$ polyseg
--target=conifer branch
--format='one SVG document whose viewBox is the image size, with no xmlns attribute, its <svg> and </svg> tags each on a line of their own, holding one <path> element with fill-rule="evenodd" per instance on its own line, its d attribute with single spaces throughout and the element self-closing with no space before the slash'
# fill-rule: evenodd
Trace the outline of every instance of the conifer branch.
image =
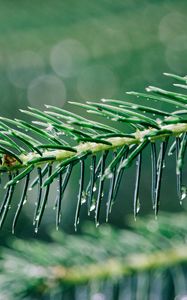
<svg viewBox="0 0 187 300">
<path fill-rule="evenodd" d="M 186 189 L 183 185 L 182 176 L 182 169 L 187 143 L 187 95 L 149 86 L 146 93 L 129 92 L 128 95 L 138 96 L 136 103 L 110 99 L 102 99 L 99 103 L 91 102 L 84 104 L 70 102 L 85 109 L 90 113 L 98 115 L 111 120 L 111 126 L 94 121 L 57 107 L 47 105 L 44 112 L 31 107 L 27 110 L 20 110 L 35 119 L 31 123 L 16 119 L 12 120 L 4 117 L 0 117 L 0 173 L 9 175 L 5 188 L 6 188 L 5 196 L 0 208 L 0 227 L 4 224 L 15 188 L 19 181 L 26 178 L 24 192 L 13 223 L 13 231 L 29 187 L 39 186 L 37 207 L 34 217 L 35 231 L 38 230 L 48 199 L 50 187 L 54 180 L 59 180 L 59 193 L 56 208 L 56 225 L 58 229 L 61 213 L 61 204 L 64 192 L 69 180 L 73 167 L 80 162 L 81 170 L 81 182 L 75 219 L 75 228 L 77 228 L 81 206 L 84 202 L 88 202 L 88 214 L 91 208 L 95 210 L 95 222 L 99 224 L 100 207 L 103 200 L 104 181 L 108 178 L 112 182 L 107 203 L 107 220 L 118 191 L 124 170 L 137 160 L 137 168 L 134 198 L 134 217 L 137 213 L 139 194 L 141 154 L 148 145 L 152 145 L 151 149 L 152 165 L 152 201 L 155 214 L 158 213 L 160 198 L 160 190 L 162 178 L 162 171 L 165 157 L 170 140 L 174 139 L 173 144 L 168 153 L 176 152 L 176 164 L 177 192 L 181 202 L 186 196 Z M 139 104 L 139 98 L 145 98 L 153 102 L 158 101 L 169 104 L 170 111 L 165 111 Z M 90 181 L 85 189 L 84 162 L 94 158 L 96 160 L 90 174 Z M 182 82 L 178 87 L 184 88 L 187 78 L 169 74 L 165 74 Z M 29 185 L 30 176 L 37 168 L 38 174 L 34 182 Z M 97 182 L 99 187 L 96 194 L 95 187 Z M 114 153 L 111 159 L 110 153 Z"/>
<path fill-rule="evenodd" d="M 1 248 L 0 293 L 0 298 L 17 299 L 25 299 L 26 297 L 43 299 L 56 292 L 59 293 L 59 298 L 77 299 L 82 298 L 82 294 L 76 298 L 77 292 L 81 287 L 86 287 L 86 299 L 93 297 L 94 293 L 99 292 L 107 296 L 107 292 L 104 287 L 105 283 L 109 283 L 113 288 L 117 285 L 121 295 L 126 295 L 127 290 L 133 293 L 137 292 L 143 294 L 142 299 L 150 298 L 155 294 L 156 296 L 160 295 L 159 299 L 173 299 L 180 293 L 186 291 L 186 280 L 181 280 L 181 278 L 186 279 L 187 246 L 186 241 L 187 232 L 186 227 L 186 214 L 161 214 L 159 217 L 159 222 L 150 217 L 144 217 L 132 223 L 132 228 L 124 230 L 116 229 L 108 226 L 102 226 L 98 231 L 90 224 L 86 224 L 81 235 L 72 236 L 61 231 L 51 234 L 52 242 L 50 243 L 34 240 L 27 241 L 17 239 L 12 241 L 9 248 Z M 98 284 L 98 290 L 94 291 L 91 287 Z M 171 296 L 171 286 L 175 286 L 172 292 L 174 296 Z M 142 284 L 144 280 L 146 276 L 146 284 Z M 157 284 L 155 290 L 155 281 L 157 277 Z M 112 247 L 107 246 L 113 241 Z M 136 284 L 140 279 L 140 286 Z M 6 288 L 12 286 L 15 288 Z"/>
</svg>

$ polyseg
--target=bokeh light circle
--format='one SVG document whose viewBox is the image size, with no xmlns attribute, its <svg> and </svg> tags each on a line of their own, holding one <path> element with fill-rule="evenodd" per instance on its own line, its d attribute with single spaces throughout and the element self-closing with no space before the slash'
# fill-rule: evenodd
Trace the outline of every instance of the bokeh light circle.
<svg viewBox="0 0 187 300">
<path fill-rule="evenodd" d="M 161 41 L 162 42 L 166 44 L 166 45 L 172 41 L 173 39 L 182 34 L 182 35 L 185 34 L 186 30 L 186 16 L 181 13 L 176 11 L 173 11 L 168 14 L 164 15 L 164 16 L 161 20 L 159 26 L 159 38 Z"/>
<path fill-rule="evenodd" d="M 68 77 L 76 76 L 80 70 L 85 64 L 87 60 L 88 56 L 88 53 L 85 47 L 78 41 L 74 39 L 66 39 L 58 43 L 52 48 L 50 56 L 50 60 L 51 66 L 53 70 L 56 74 L 65 78 L 70 78 Z"/>
<path fill-rule="evenodd" d="M 28 88 L 27 94 L 28 96 L 28 100 L 30 104 L 31 105 L 35 107 L 43 107 L 44 104 L 50 104 L 62 107 L 65 102 L 66 96 L 66 89 L 65 85 L 61 79 L 54 75 L 43 75 L 33 80 L 30 84 Z"/>
<path fill-rule="evenodd" d="M 187 64 L 184 63 L 184 57 L 187 57 L 187 35 L 181 35 L 183 36 L 179 36 L 171 41 L 168 45 L 165 52 L 166 61 L 171 70 L 177 73 L 182 75 L 186 75 L 187 71 Z"/>
</svg>

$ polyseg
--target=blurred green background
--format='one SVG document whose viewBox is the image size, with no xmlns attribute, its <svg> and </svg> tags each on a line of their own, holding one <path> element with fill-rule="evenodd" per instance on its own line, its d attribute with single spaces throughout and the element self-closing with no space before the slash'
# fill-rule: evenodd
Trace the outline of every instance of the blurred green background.
<svg viewBox="0 0 187 300">
<path fill-rule="evenodd" d="M 185 76 L 187 68 L 187 39 L 186 24 L 187 0 L 167 1 L 141 0 L 97 0 L 91 1 L 81 0 L 77 1 L 73 0 L 63 1 L 58 0 L 48 1 L 8 0 L 10 1 L 0 1 L 0 94 L 1 114 L 11 118 L 22 117 L 19 108 L 25 108 L 29 105 L 37 108 L 44 109 L 44 104 L 52 104 L 85 115 L 85 112 L 71 106 L 66 101 L 71 100 L 81 102 L 103 98 L 125 99 L 129 101 L 138 101 L 125 95 L 125 91 L 133 90 L 141 91 L 149 84 L 167 88 L 171 88 L 172 81 L 162 76 L 162 72 L 172 72 Z M 132 212 L 132 199 L 134 184 L 134 168 L 132 167 L 126 174 L 110 219 L 111 223 L 124 228 L 126 214 Z M 161 198 L 161 210 L 178 211 L 187 209 L 187 205 L 180 206 L 176 196 L 174 159 L 169 159 L 163 180 Z M 62 227 L 68 231 L 73 231 L 74 214 L 78 184 L 78 169 L 74 174 L 66 193 L 63 205 Z M 147 151 L 144 160 L 144 167 L 141 184 L 141 197 L 142 207 L 141 214 L 151 212 L 150 185 L 150 155 Z M 31 192 L 29 202 L 25 207 L 15 236 L 34 236 L 32 222 L 35 198 L 35 192 Z M 36 238 L 46 237 L 48 227 L 54 226 L 55 213 L 49 208 L 45 213 L 42 223 L 42 227 Z M 3 236 L 11 234 L 11 227 L 8 220 L 0 234 L 3 242 Z M 56 190 L 51 193 L 51 198 L 54 202 Z M 87 217 L 83 210 L 82 219 Z M 19 200 L 19 190 L 16 196 Z M 161 108 L 159 103 L 156 107 Z"/>
</svg>

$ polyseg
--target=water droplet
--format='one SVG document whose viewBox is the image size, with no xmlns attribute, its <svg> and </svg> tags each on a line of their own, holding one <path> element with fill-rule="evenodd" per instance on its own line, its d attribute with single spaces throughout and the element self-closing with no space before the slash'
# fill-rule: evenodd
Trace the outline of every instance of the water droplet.
<svg viewBox="0 0 187 300">
<path fill-rule="evenodd" d="M 34 232 L 37 233 L 38 233 L 38 227 L 35 227 L 35 228 Z"/>
<path fill-rule="evenodd" d="M 151 90 L 150 86 L 149 88 L 148 86 L 146 89 L 147 92 L 150 92 Z"/>
<path fill-rule="evenodd" d="M 140 210 L 140 201 L 138 197 L 137 204 L 136 213 L 138 214 Z"/>
<path fill-rule="evenodd" d="M 94 210 L 96 206 L 95 207 L 95 203 L 93 203 L 90 208 L 90 212 Z"/>
<path fill-rule="evenodd" d="M 39 219 L 39 212 L 35 218 L 35 221 L 38 221 Z"/>
<path fill-rule="evenodd" d="M 113 173 L 111 172 L 107 174 L 107 178 L 110 179 L 113 177 Z"/>
<path fill-rule="evenodd" d="M 29 186 L 28 191 L 31 191 L 32 189 L 32 187 L 30 187 Z"/>
<path fill-rule="evenodd" d="M 181 197 L 180 202 L 181 202 L 186 198 L 187 194 L 187 187 L 186 186 L 182 186 L 181 191 Z M 183 204 L 181 203 L 180 203 L 181 205 Z"/>
<path fill-rule="evenodd" d="M 46 131 L 52 131 L 53 133 L 54 129 L 53 125 L 49 123 L 47 129 L 46 127 Z"/>
<path fill-rule="evenodd" d="M 85 203 L 86 201 L 86 192 L 84 190 L 82 193 L 81 201 L 81 205 Z"/>
<path fill-rule="evenodd" d="M 94 185 L 93 190 L 94 193 L 97 189 L 96 185 Z"/>
<path fill-rule="evenodd" d="M 86 197 L 82 197 L 81 200 L 81 205 L 85 203 L 86 201 Z"/>
</svg>

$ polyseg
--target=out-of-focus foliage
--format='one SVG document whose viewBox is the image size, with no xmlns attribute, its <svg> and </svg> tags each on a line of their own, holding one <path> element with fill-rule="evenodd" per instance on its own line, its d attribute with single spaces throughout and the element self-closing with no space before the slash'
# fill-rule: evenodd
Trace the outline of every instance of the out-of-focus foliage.
<svg viewBox="0 0 187 300">
<path fill-rule="evenodd" d="M 97 229 L 89 224 L 85 225 L 82 236 L 75 236 L 64 234 L 60 232 L 53 232 L 51 236 L 53 241 L 48 243 L 34 241 L 13 240 L 10 244 L 10 248 L 1 248 L 0 293 L 0 299 L 10 300 L 23 299 L 63 299 L 78 300 L 89 299 L 96 300 L 138 299 L 142 300 L 149 299 L 159 300 L 182 299 L 187 293 L 187 278 L 186 274 L 187 250 L 186 240 L 187 236 L 186 215 L 179 214 L 173 215 L 159 215 L 159 221 L 155 221 L 152 217 L 138 220 L 130 230 L 117 230 L 107 225 Z"/>
</svg>

